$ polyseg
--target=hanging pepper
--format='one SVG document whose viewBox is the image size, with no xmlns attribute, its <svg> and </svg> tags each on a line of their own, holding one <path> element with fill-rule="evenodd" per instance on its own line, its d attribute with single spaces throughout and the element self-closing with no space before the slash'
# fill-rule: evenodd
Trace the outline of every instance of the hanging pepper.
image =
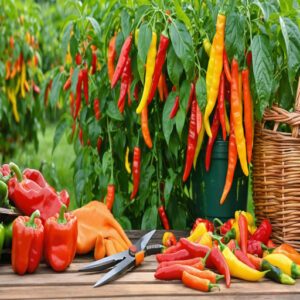
<svg viewBox="0 0 300 300">
<path fill-rule="evenodd" d="M 192 81 L 191 85 L 189 97 L 187 106 L 186 111 L 188 114 L 188 110 L 189 111 L 193 101 L 195 97 L 195 85 Z M 198 104 L 197 105 L 198 107 Z"/>
<path fill-rule="evenodd" d="M 248 169 L 247 162 L 246 147 L 244 133 L 243 125 L 242 108 L 242 104 L 240 100 L 239 93 L 239 87 L 238 89 L 239 84 L 238 61 L 233 57 L 232 64 L 232 71 L 231 94 L 231 106 L 234 128 L 234 130 L 236 141 L 238 155 L 244 175 L 248 176 Z"/>
<path fill-rule="evenodd" d="M 231 122 L 230 129 L 230 133 L 228 147 L 228 164 L 226 176 L 225 184 L 222 195 L 220 201 L 221 206 L 224 203 L 231 188 L 234 176 L 236 166 L 238 157 L 236 143 L 233 124 L 233 119 L 231 116 L 230 124 Z"/>
<path fill-rule="evenodd" d="M 113 184 L 108 184 L 107 188 L 106 205 L 107 207 L 111 212 L 115 198 L 115 185 Z"/>
<path fill-rule="evenodd" d="M 151 150 L 152 146 L 152 141 L 149 130 L 148 123 L 148 109 L 147 104 L 143 109 L 141 115 L 141 124 L 142 134 L 145 142 L 149 149 L 150 148 Z"/>
<path fill-rule="evenodd" d="M 164 89 L 163 82 L 164 78 L 163 80 L 164 75 L 165 74 L 161 73 L 158 84 L 157 88 L 158 90 L 160 101 L 164 101 L 165 100 L 164 97 Z"/>
<path fill-rule="evenodd" d="M 32 213 L 31 217 L 24 216 L 20 216 L 14 221 L 13 226 L 12 253 L 11 259 L 12 261 L 12 267 L 15 273 L 22 275 L 26 273 L 33 273 L 38 267 L 42 256 L 44 233 L 44 228 L 40 219 L 39 218 L 40 215 L 38 210 Z"/>
<path fill-rule="evenodd" d="M 7 62 L 6 60 L 5 67 L 6 71 L 5 75 L 6 73 L 5 80 L 8 80 L 10 77 L 11 72 L 10 71 L 11 67 L 11 63 L 9 59 Z"/>
<path fill-rule="evenodd" d="M 71 66 L 70 71 L 70 75 L 65 83 L 63 87 L 63 90 L 66 91 L 71 87 L 71 83 L 72 83 L 71 81 L 73 73 L 73 69 Z"/>
<path fill-rule="evenodd" d="M 113 75 L 114 77 L 115 68 L 114 63 L 116 56 L 116 35 L 115 35 L 110 39 L 109 44 L 109 46 L 107 56 L 107 61 L 108 75 L 110 83 L 112 83 Z M 124 50 L 125 52 L 125 49 Z M 127 53 L 127 50 L 126 51 Z"/>
<path fill-rule="evenodd" d="M 203 121 L 201 120 L 202 122 L 201 129 L 197 139 L 196 150 L 195 149 L 195 154 L 193 162 L 194 169 L 196 168 L 197 160 L 198 157 L 200 152 L 204 137 L 205 129 L 203 125 Z"/>
<path fill-rule="evenodd" d="M 211 48 L 212 46 L 208 38 L 205 38 L 203 41 L 203 46 L 205 51 L 208 56 L 209 58 L 210 56 Z"/>
<path fill-rule="evenodd" d="M 100 102 L 98 98 L 95 98 L 94 101 L 94 113 L 96 120 L 100 120 L 101 116 L 100 106 Z"/>
<path fill-rule="evenodd" d="M 26 75 L 26 66 L 24 61 L 22 62 L 21 73 L 21 94 L 22 98 L 25 98 L 26 93 L 25 89 Z"/>
<path fill-rule="evenodd" d="M 224 46 L 223 57 L 224 70 L 226 77 L 227 80 L 230 84 L 232 79 L 231 77 L 231 73 L 229 64 L 227 55 L 226 50 L 226 49 Z"/>
<path fill-rule="evenodd" d="M 267 243 L 270 238 L 272 231 L 272 226 L 269 220 L 268 219 L 264 219 L 261 223 L 260 225 L 250 238 L 252 240 L 256 240 L 261 242 L 265 244 L 267 244 Z"/>
<path fill-rule="evenodd" d="M 224 72 L 222 72 L 221 75 L 219 88 L 218 101 L 218 109 L 221 127 L 222 129 L 222 133 L 223 139 L 225 142 L 226 138 L 226 125 L 225 116 L 226 112 L 225 105 L 225 83 Z"/>
<path fill-rule="evenodd" d="M 124 70 L 126 63 L 128 59 L 132 41 L 132 35 L 130 34 L 126 39 L 122 47 L 118 61 L 116 68 L 113 74 L 113 76 L 111 82 L 111 88 L 114 88 L 122 74 Z M 110 71 L 110 66 L 109 68 L 109 73 Z"/>
<path fill-rule="evenodd" d="M 16 122 L 19 123 L 20 121 L 20 116 L 18 111 L 17 104 L 16 95 L 13 89 L 8 88 L 7 90 L 8 98 L 12 104 L 12 108 L 14 117 Z"/>
<path fill-rule="evenodd" d="M 82 70 L 82 75 L 83 91 L 86 103 L 87 106 L 89 103 L 89 94 L 88 77 L 88 71 L 87 67 L 83 69 Z"/>
<path fill-rule="evenodd" d="M 220 124 L 219 112 L 216 108 L 214 115 L 211 130 L 212 135 L 209 139 L 207 143 L 206 153 L 205 158 L 205 168 L 207 172 L 209 171 L 211 162 L 211 158 L 213 147 L 214 144 L 219 130 Z"/>
<path fill-rule="evenodd" d="M 170 119 L 173 119 L 176 115 L 178 111 L 179 107 L 179 96 L 178 94 L 175 98 L 175 100 L 169 116 Z M 174 86 L 173 85 L 172 91 L 176 91 L 176 87 Z"/>
<path fill-rule="evenodd" d="M 167 51 L 169 43 L 169 39 L 164 32 L 160 36 L 160 40 L 156 57 L 154 71 L 153 75 L 152 80 L 151 88 L 149 92 L 147 103 L 150 104 L 155 94 L 156 89 L 159 82 L 160 77 L 162 73 L 162 69 L 165 61 Z"/>
<path fill-rule="evenodd" d="M 97 142 L 97 151 L 100 156 L 101 147 L 102 143 L 102 138 L 100 137 L 98 137 Z"/>
<path fill-rule="evenodd" d="M 202 114 L 200 108 L 196 99 L 195 98 L 196 102 L 196 131 L 198 136 L 201 131 L 202 125 Z"/>
<path fill-rule="evenodd" d="M 120 94 L 118 102 L 118 107 L 120 112 L 123 113 L 124 111 L 126 96 L 128 92 L 129 81 L 131 74 L 129 74 L 130 69 L 129 68 L 130 63 L 131 65 L 130 58 L 128 58 L 123 72 L 121 76 L 121 81 Z"/>
<path fill-rule="evenodd" d="M 140 148 L 136 146 L 135 148 L 134 146 L 133 157 L 133 190 L 130 196 L 131 201 L 136 195 L 138 191 L 140 179 L 141 158 L 141 152 Z"/>
<path fill-rule="evenodd" d="M 82 61 L 82 57 L 81 57 L 80 53 L 77 53 L 75 57 L 75 61 L 77 65 L 81 65 Z"/>
<path fill-rule="evenodd" d="M 131 175 L 131 168 L 129 160 L 129 147 L 126 148 L 125 161 L 125 168 L 129 175 L 130 173 Z"/>
<path fill-rule="evenodd" d="M 54 271 L 58 272 L 63 271 L 70 265 L 73 260 L 75 256 L 77 243 L 77 218 L 70 213 L 66 213 L 67 206 L 62 205 L 59 215 L 54 216 L 46 220 L 44 231 L 45 231 L 44 246 L 44 256 L 46 261 L 51 267 Z"/>
<path fill-rule="evenodd" d="M 92 52 L 92 56 L 91 69 L 91 73 L 92 75 L 96 73 L 97 67 L 97 57 L 96 50 L 93 50 Z"/>
<path fill-rule="evenodd" d="M 214 226 L 212 222 L 206 219 L 201 218 L 197 218 L 194 222 L 192 229 L 192 231 L 194 231 L 198 224 L 203 223 L 204 223 L 206 228 L 208 232 L 214 232 Z"/>
<path fill-rule="evenodd" d="M 280 247 L 275 248 L 273 252 L 271 253 L 278 253 L 283 254 L 289 258 L 295 263 L 299 265 L 300 265 L 300 253 L 296 251 L 293 247 L 285 243 L 284 243 L 279 246 Z"/>
<path fill-rule="evenodd" d="M 79 132 L 79 136 L 78 134 L 79 140 L 81 145 L 84 146 L 83 131 L 81 127 L 80 126 Z"/>
<path fill-rule="evenodd" d="M 244 118 L 245 134 L 246 140 L 247 158 L 249 165 L 251 162 L 252 157 L 253 141 L 253 134 L 254 136 L 253 129 L 253 105 L 250 88 L 249 77 L 249 69 L 245 68 L 247 69 L 242 70 L 242 83 L 243 89 L 244 111 Z"/>
<path fill-rule="evenodd" d="M 140 114 L 147 103 L 152 82 L 152 78 L 154 73 L 156 54 L 156 48 L 157 36 L 155 32 L 152 32 L 152 37 L 149 49 L 147 55 L 145 77 L 145 81 L 144 88 L 141 100 L 136 110 L 136 113 Z"/>
<path fill-rule="evenodd" d="M 242 251 L 246 256 L 247 252 L 248 236 L 248 223 L 246 217 L 242 214 L 240 214 L 238 220 L 238 224 L 240 235 L 240 246 Z"/>
<path fill-rule="evenodd" d="M 226 17 L 222 14 L 218 14 L 217 19 L 216 29 L 216 33 L 214 37 L 211 49 L 209 62 L 208 65 L 206 77 L 207 97 L 207 104 L 205 109 L 204 120 L 204 125 L 207 133 L 209 137 L 212 137 L 212 133 L 210 128 L 209 117 L 213 110 L 216 102 L 219 89 L 220 76 L 222 71 L 223 65 L 223 60 L 224 38 Z"/>
<path fill-rule="evenodd" d="M 184 182 L 188 179 L 193 163 L 197 141 L 197 123 L 196 125 L 197 104 L 195 98 L 192 103 L 192 106 L 190 119 L 187 144 L 186 157 L 185 167 L 183 177 L 183 182 Z"/>
<path fill-rule="evenodd" d="M 83 78 L 82 70 L 80 70 L 78 75 L 78 79 L 76 89 L 76 99 L 75 112 L 73 117 L 74 119 L 75 120 L 78 116 L 81 106 L 81 89 Z"/>
<path fill-rule="evenodd" d="M 163 205 L 161 205 L 158 209 L 159 216 L 163 226 L 165 230 L 170 230 L 170 226 L 169 224 L 168 217 L 167 217 L 165 209 Z"/>
</svg>

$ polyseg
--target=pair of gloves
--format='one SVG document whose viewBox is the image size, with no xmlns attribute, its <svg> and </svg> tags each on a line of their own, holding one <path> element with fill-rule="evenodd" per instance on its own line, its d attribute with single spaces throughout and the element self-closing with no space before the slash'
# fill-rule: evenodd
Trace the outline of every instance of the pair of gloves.
<svg viewBox="0 0 300 300">
<path fill-rule="evenodd" d="M 94 248 L 94 258 L 97 260 L 102 258 L 128 249 L 132 244 L 128 238 L 120 225 L 115 219 L 104 203 L 97 201 L 91 201 L 90 203 L 72 212 L 77 217 L 78 227 L 78 233 L 76 254 L 85 254 L 91 252 Z"/>
</svg>

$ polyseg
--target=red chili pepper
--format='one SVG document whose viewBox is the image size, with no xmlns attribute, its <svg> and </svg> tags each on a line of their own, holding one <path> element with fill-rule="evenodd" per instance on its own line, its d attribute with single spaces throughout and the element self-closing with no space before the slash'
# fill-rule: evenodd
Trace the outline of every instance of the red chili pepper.
<svg viewBox="0 0 300 300">
<path fill-rule="evenodd" d="M 150 104 L 155 94 L 156 89 L 161 75 L 163 66 L 165 61 L 167 50 L 169 43 L 169 38 L 162 33 L 160 36 L 160 41 L 157 54 L 156 57 L 154 72 L 152 78 L 152 83 L 148 98 L 148 105 Z"/>
<path fill-rule="evenodd" d="M 246 56 L 246 60 L 248 68 L 250 69 L 251 68 L 252 60 L 252 52 L 250 51 L 248 51 Z"/>
<path fill-rule="evenodd" d="M 251 262 L 255 267 L 255 269 L 259 270 L 260 272 L 261 268 L 262 258 L 259 258 L 258 256 L 251 254 L 248 253 L 247 256 Z"/>
<path fill-rule="evenodd" d="M 200 257 L 204 258 L 210 250 L 211 249 L 207 246 L 195 243 L 189 241 L 185 238 L 181 238 L 180 241 L 181 244 L 183 248 L 187 250 L 190 253 L 191 257 Z M 209 257 L 208 256 L 208 260 L 207 263 L 209 261 Z"/>
<path fill-rule="evenodd" d="M 89 103 L 89 94 L 88 77 L 88 70 L 89 69 L 85 68 L 83 69 L 82 70 L 82 74 L 83 90 L 85 99 L 87 106 Z"/>
<path fill-rule="evenodd" d="M 184 182 L 188 179 L 193 163 L 197 141 L 197 126 L 196 122 L 197 108 L 197 103 L 195 99 L 194 99 L 192 103 L 191 115 L 190 120 L 189 126 L 188 137 L 186 155 L 186 159 L 184 172 L 183 177 L 183 182 Z"/>
<path fill-rule="evenodd" d="M 248 240 L 247 249 L 247 253 L 248 253 L 262 257 L 263 253 L 262 243 L 260 241 L 256 240 Z"/>
<path fill-rule="evenodd" d="M 95 98 L 94 101 L 94 112 L 96 120 L 100 120 L 101 116 L 100 106 L 100 102 L 98 98 Z"/>
<path fill-rule="evenodd" d="M 92 75 L 96 73 L 97 67 L 97 56 L 96 51 L 93 51 L 92 53 L 92 57 L 91 68 L 92 66 L 91 71 L 91 73 Z"/>
<path fill-rule="evenodd" d="M 83 77 L 82 70 L 80 70 L 78 75 L 78 79 L 76 89 L 76 103 L 75 112 L 73 117 L 76 119 L 79 113 L 81 106 L 81 89 Z"/>
<path fill-rule="evenodd" d="M 165 230 L 170 230 L 170 227 L 168 219 L 166 214 L 165 209 L 163 205 L 162 205 L 158 208 L 158 212 L 163 226 Z"/>
<path fill-rule="evenodd" d="M 131 64 L 130 59 L 128 57 L 125 67 L 121 76 L 121 81 L 120 94 L 118 102 L 118 107 L 121 113 L 125 112 L 124 111 L 125 103 L 126 96 L 128 92 L 129 80 L 130 74 L 128 73 L 129 69 L 129 65 Z"/>
<path fill-rule="evenodd" d="M 102 142 L 102 138 L 100 137 L 98 137 L 97 142 L 97 149 L 99 156 L 100 154 Z"/>
<path fill-rule="evenodd" d="M 231 76 L 231 72 L 229 64 L 227 55 L 225 47 L 224 46 L 223 57 L 223 62 L 225 74 L 228 81 L 229 82 L 231 83 L 232 78 Z"/>
<path fill-rule="evenodd" d="M 250 164 L 252 158 L 253 140 L 253 105 L 250 88 L 249 81 L 249 69 L 245 69 L 243 70 L 242 71 L 242 83 L 243 89 L 244 111 L 244 116 L 245 136 L 246 140 L 247 158 L 248 163 Z"/>
<path fill-rule="evenodd" d="M 196 120 L 197 134 L 198 136 L 200 132 L 202 127 L 202 114 L 199 106 L 197 101 L 195 102 L 197 103 Z"/>
<path fill-rule="evenodd" d="M 126 39 L 122 47 L 118 61 L 111 83 L 111 87 L 114 88 L 122 74 L 126 64 L 127 60 L 128 59 L 132 41 L 132 35 L 129 35 Z"/>
<path fill-rule="evenodd" d="M 75 59 L 77 65 L 81 65 L 82 61 L 82 58 L 80 54 L 78 53 L 77 52 Z"/>
<path fill-rule="evenodd" d="M 179 250 L 183 249 L 182 244 L 179 242 L 177 242 L 176 245 L 170 247 L 164 250 L 164 253 L 173 253 L 178 251 Z"/>
<path fill-rule="evenodd" d="M 133 170 L 132 175 L 133 173 L 133 190 L 130 196 L 131 201 L 136 195 L 138 191 L 140 179 L 141 158 L 141 151 L 139 147 L 134 147 L 133 156 Z"/>
<path fill-rule="evenodd" d="M 159 263 L 167 261 L 171 261 L 182 260 L 190 259 L 191 257 L 190 253 L 185 249 L 182 249 L 178 251 L 173 253 L 169 253 L 165 254 L 166 253 L 161 254 L 157 254 L 156 257 L 156 258 Z"/>
<path fill-rule="evenodd" d="M 168 97 L 168 93 L 169 94 L 168 88 L 166 80 L 166 77 L 164 73 L 162 73 L 162 79 L 163 91 L 164 99 L 165 101 Z"/>
<path fill-rule="evenodd" d="M 114 61 L 117 53 L 116 52 L 116 35 L 115 35 L 110 39 L 109 44 L 107 55 L 107 61 L 108 77 L 111 84 L 112 80 L 115 70 Z"/>
<path fill-rule="evenodd" d="M 197 257 L 188 259 L 183 260 L 167 261 L 165 261 L 161 262 L 156 269 L 163 268 L 173 265 L 177 264 L 182 265 L 187 265 L 192 266 L 202 262 L 203 261 L 202 258 L 198 258 Z M 203 264 L 203 268 L 204 270 L 204 266 Z"/>
<path fill-rule="evenodd" d="M 128 100 L 128 105 L 131 106 L 132 100 L 130 91 L 131 89 L 131 85 L 133 78 L 133 76 L 131 66 L 131 60 L 132 59 L 128 58 L 127 64 L 126 68 L 127 66 L 128 82 L 127 94 Z"/>
<path fill-rule="evenodd" d="M 176 96 L 174 103 L 169 116 L 170 119 L 173 119 L 176 115 L 178 111 L 179 107 L 179 96 L 180 95 Z M 176 91 L 176 87 L 174 86 L 173 85 L 172 91 Z"/>
<path fill-rule="evenodd" d="M 149 129 L 148 124 L 148 107 L 146 104 L 142 111 L 141 116 L 141 125 L 142 133 L 145 143 L 147 146 L 147 147 L 151 149 L 153 145 Z"/>
<path fill-rule="evenodd" d="M 250 267 L 254 269 L 256 269 L 255 265 L 253 265 L 253 264 L 248 257 L 247 254 L 246 254 L 239 249 L 235 249 L 234 252 L 235 256 L 242 262 Z"/>
<path fill-rule="evenodd" d="M 107 188 L 106 203 L 107 208 L 111 211 L 114 203 L 115 195 L 115 185 L 113 184 L 108 184 Z"/>
<path fill-rule="evenodd" d="M 242 214 L 240 214 L 238 220 L 238 224 L 240 235 L 240 246 L 242 251 L 246 256 L 247 252 L 248 236 L 248 222 L 246 217 Z"/>
<path fill-rule="evenodd" d="M 80 128 L 79 132 L 79 136 L 78 134 L 80 142 L 82 146 L 84 146 L 83 133 L 83 132 L 82 128 Z"/>
<path fill-rule="evenodd" d="M 204 223 L 208 232 L 214 232 L 214 226 L 212 222 L 206 219 L 201 218 L 197 218 L 194 223 L 192 228 L 192 232 L 196 228 L 198 224 L 203 223 Z"/>
<path fill-rule="evenodd" d="M 269 220 L 268 219 L 264 219 L 251 237 L 250 239 L 253 240 L 259 241 L 265 244 L 267 244 L 270 238 L 272 231 L 272 226 Z"/>
<path fill-rule="evenodd" d="M 158 90 L 160 101 L 164 101 L 164 93 L 163 78 L 164 74 L 162 73 L 161 73 L 158 84 L 157 88 Z"/>
<path fill-rule="evenodd" d="M 222 131 L 223 140 L 225 141 L 226 139 L 227 133 L 226 135 L 226 130 L 225 113 L 226 115 L 225 106 L 225 83 L 224 72 L 221 73 L 220 81 L 218 99 L 218 107 L 219 115 Z"/>
<path fill-rule="evenodd" d="M 230 271 L 227 263 L 222 253 L 218 247 L 214 245 L 210 253 L 209 258 L 211 262 L 215 267 L 218 271 L 219 273 L 225 276 L 225 279 L 227 288 L 229 288 L 230 287 L 231 279 Z"/>
<path fill-rule="evenodd" d="M 186 111 L 187 112 L 189 111 L 193 101 L 195 98 L 195 87 L 194 83 L 191 83 L 191 85 L 189 97 L 187 106 Z"/>
<path fill-rule="evenodd" d="M 211 162 L 211 156 L 213 148 L 214 143 L 216 139 L 220 125 L 219 112 L 216 108 L 214 115 L 212 125 L 211 127 L 212 137 L 210 137 L 207 143 L 206 153 L 205 158 L 205 168 L 207 172 L 209 171 Z"/>
</svg>

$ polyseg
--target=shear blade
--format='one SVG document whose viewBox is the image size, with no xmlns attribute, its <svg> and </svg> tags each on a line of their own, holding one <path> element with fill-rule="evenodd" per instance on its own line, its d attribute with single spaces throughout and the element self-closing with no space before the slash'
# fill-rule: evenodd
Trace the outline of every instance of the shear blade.
<svg viewBox="0 0 300 300">
<path fill-rule="evenodd" d="M 136 247 L 138 251 L 144 250 L 149 242 L 156 231 L 157 230 L 153 230 L 149 232 L 144 235 L 134 244 Z"/>
</svg>

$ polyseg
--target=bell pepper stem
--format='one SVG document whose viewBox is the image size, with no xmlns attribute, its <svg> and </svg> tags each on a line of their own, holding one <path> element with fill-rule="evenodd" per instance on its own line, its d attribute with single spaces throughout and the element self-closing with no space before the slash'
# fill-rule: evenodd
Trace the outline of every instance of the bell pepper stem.
<svg viewBox="0 0 300 300">
<path fill-rule="evenodd" d="M 22 174 L 19 168 L 15 163 L 11 162 L 9 163 L 9 167 L 13 172 L 16 176 L 18 181 L 21 182 L 23 178 L 22 175 Z"/>
<path fill-rule="evenodd" d="M 66 205 L 64 204 L 63 204 L 60 209 L 59 216 L 57 220 L 58 224 L 66 224 L 67 222 L 67 221 L 64 215 L 67 209 Z"/>
<path fill-rule="evenodd" d="M 29 221 L 25 223 L 26 227 L 31 227 L 35 228 L 36 227 L 35 222 L 34 223 L 35 218 L 39 218 L 40 217 L 40 213 L 39 210 L 35 210 L 31 215 Z"/>
</svg>

